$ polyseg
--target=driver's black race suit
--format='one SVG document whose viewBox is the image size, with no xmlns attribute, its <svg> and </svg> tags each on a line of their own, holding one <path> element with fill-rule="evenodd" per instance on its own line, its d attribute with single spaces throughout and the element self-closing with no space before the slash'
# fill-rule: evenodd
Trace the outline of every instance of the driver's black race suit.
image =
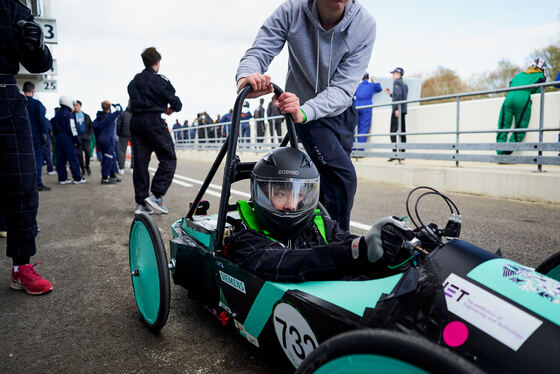
<svg viewBox="0 0 560 374">
<path fill-rule="evenodd" d="M 238 204 L 238 210 L 242 219 L 234 221 L 235 233 L 226 243 L 226 255 L 231 258 L 243 268 L 266 280 L 282 282 L 300 282 L 314 280 L 354 279 L 358 274 L 364 274 L 370 265 L 367 259 L 365 242 L 363 238 L 341 230 L 337 222 L 332 220 L 316 211 L 314 219 L 310 221 L 301 234 L 285 243 L 276 240 L 247 222 L 255 221 L 256 216 L 248 217 L 254 213 L 252 208 L 240 210 Z M 356 260 L 352 255 L 352 246 L 358 246 L 360 254 Z"/>
</svg>

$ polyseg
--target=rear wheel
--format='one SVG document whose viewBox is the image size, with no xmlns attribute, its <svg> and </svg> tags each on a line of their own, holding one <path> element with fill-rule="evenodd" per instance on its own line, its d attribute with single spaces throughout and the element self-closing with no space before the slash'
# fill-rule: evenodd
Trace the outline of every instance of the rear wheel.
<svg viewBox="0 0 560 374">
<path fill-rule="evenodd" d="M 550 257 L 538 266 L 535 270 L 536 271 L 553 279 L 560 281 L 560 251 Z"/>
<path fill-rule="evenodd" d="M 323 343 L 308 356 L 301 364 L 296 374 L 312 374 L 351 373 L 355 374 L 376 373 L 420 374 L 429 373 L 482 373 L 479 369 L 469 362 L 459 356 L 444 348 L 421 338 L 387 330 L 373 330 L 368 329 L 353 331 L 336 336 Z"/>
<path fill-rule="evenodd" d="M 151 217 L 144 214 L 137 214 L 132 222 L 129 240 L 129 250 L 131 275 L 135 298 L 144 323 L 153 330 L 159 330 L 164 326 L 168 318 L 170 302 L 170 280 L 166 252 L 159 230 Z"/>
</svg>

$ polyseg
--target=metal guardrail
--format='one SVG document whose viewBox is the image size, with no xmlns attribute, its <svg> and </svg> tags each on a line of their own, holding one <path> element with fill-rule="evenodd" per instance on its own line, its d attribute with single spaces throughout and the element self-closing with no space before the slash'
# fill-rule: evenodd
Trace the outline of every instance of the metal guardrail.
<svg viewBox="0 0 560 374">
<path fill-rule="evenodd" d="M 393 102 L 384 104 L 360 106 L 356 109 L 378 108 L 397 105 L 400 111 L 404 104 L 456 99 L 456 120 L 454 130 L 426 132 L 401 132 L 402 125 L 400 116 L 398 120 L 398 130 L 394 133 L 361 134 L 354 137 L 365 137 L 396 136 L 396 143 L 354 143 L 353 157 L 371 157 L 392 158 L 397 160 L 414 159 L 453 161 L 457 167 L 463 161 L 499 163 L 510 164 L 536 164 L 540 173 L 543 165 L 560 165 L 560 143 L 543 143 L 543 133 L 551 131 L 560 131 L 560 127 L 544 127 L 545 87 L 558 86 L 560 82 L 546 82 L 537 84 L 508 88 L 453 94 Z M 540 102 L 539 129 L 477 130 L 461 130 L 460 115 L 461 98 L 529 89 L 540 88 Z M 177 149 L 216 150 L 220 148 L 228 131 L 221 131 L 232 122 L 224 122 L 173 130 L 175 143 Z M 539 142 L 529 143 L 460 143 L 461 135 L 470 134 L 499 133 L 501 132 L 511 133 L 516 132 L 537 132 L 539 136 Z M 254 137 L 240 137 L 239 151 L 265 152 L 278 146 L 281 140 L 278 136 L 272 136 Z M 400 143 L 400 136 L 412 136 L 455 135 L 455 143 Z M 516 155 L 472 154 L 459 153 L 461 151 L 528 151 L 535 152 L 535 155 L 520 156 Z M 269 120 L 284 119 L 283 115 L 263 118 L 265 127 L 269 127 Z M 543 156 L 544 151 L 558 153 L 553 156 Z M 256 125 L 253 121 L 250 132 L 256 132 Z M 199 138 L 198 133 L 203 130 L 206 138 Z M 214 129 L 214 136 L 208 137 L 211 133 Z M 392 151 L 382 152 L 387 149 Z M 410 150 L 419 151 L 415 153 Z"/>
</svg>

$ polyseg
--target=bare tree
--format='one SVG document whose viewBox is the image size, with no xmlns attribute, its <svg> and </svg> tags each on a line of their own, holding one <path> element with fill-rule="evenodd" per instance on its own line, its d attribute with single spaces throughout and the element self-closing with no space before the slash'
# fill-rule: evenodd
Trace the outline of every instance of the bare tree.
<svg viewBox="0 0 560 374">
<path fill-rule="evenodd" d="M 459 76 L 456 72 L 448 68 L 443 67 L 439 67 L 435 72 L 428 76 L 428 78 L 423 81 L 421 91 L 421 97 L 428 97 L 444 95 L 457 93 L 461 93 L 469 91 L 469 87 Z M 447 100 L 442 100 L 442 102 L 454 101 L 452 98 Z"/>
</svg>

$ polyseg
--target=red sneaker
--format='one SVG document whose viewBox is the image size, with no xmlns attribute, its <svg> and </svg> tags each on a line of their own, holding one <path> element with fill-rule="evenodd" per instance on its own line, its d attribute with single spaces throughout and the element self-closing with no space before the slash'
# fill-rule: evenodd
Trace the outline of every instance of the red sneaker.
<svg viewBox="0 0 560 374">
<path fill-rule="evenodd" d="M 27 264 L 18 267 L 18 272 L 14 272 L 12 267 L 12 271 L 10 288 L 18 290 L 24 290 L 29 294 L 34 295 L 38 295 L 50 292 L 53 288 L 52 284 L 47 280 L 43 278 L 35 271 L 34 266 L 38 265 L 38 262 L 33 265 Z"/>
</svg>

